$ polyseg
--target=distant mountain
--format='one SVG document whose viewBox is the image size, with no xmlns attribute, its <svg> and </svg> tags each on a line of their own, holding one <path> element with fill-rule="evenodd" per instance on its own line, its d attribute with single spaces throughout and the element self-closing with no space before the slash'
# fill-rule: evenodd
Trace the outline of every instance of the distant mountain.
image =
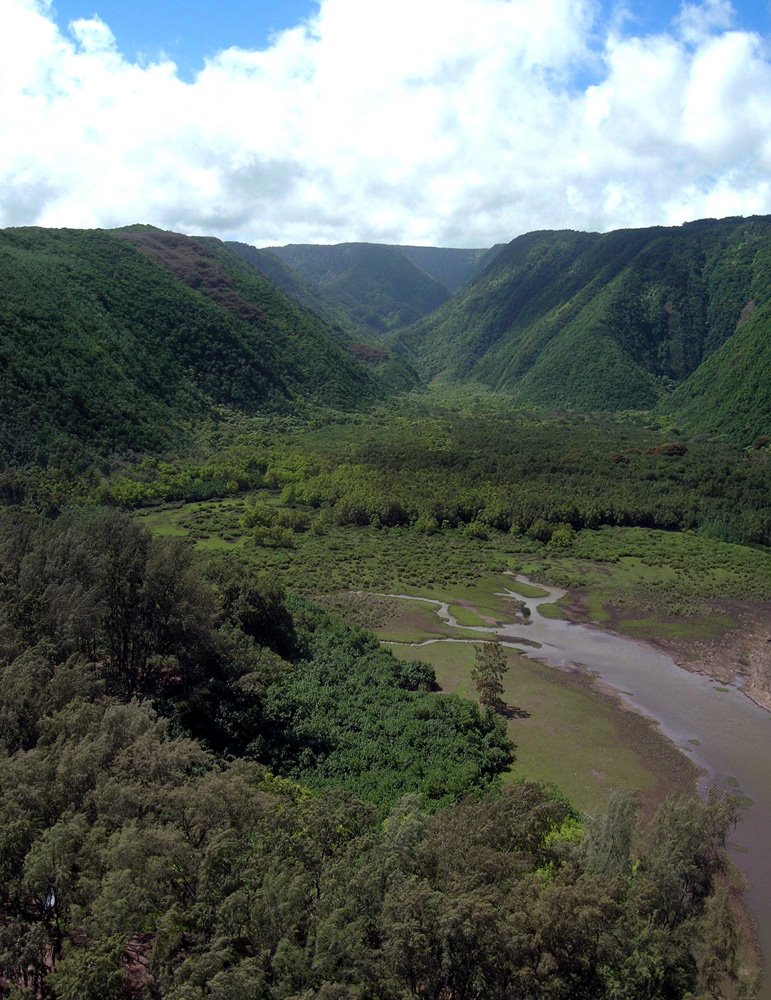
<svg viewBox="0 0 771 1000">
<path fill-rule="evenodd" d="M 290 411 L 306 403 L 354 408 L 386 394 L 383 382 L 371 368 L 357 360 L 318 316 L 303 308 L 219 241 L 193 239 L 144 226 L 112 231 L 47 230 L 35 228 L 0 230 L 0 460 L 20 463 L 87 454 L 108 454 L 179 447 L 194 423 L 224 407 L 245 413 Z"/>
<path fill-rule="evenodd" d="M 451 293 L 455 293 L 461 287 L 479 275 L 494 258 L 504 245 L 500 244 L 488 249 L 465 249 L 412 246 L 399 246 L 395 247 L 414 264 L 441 284 Z"/>
<path fill-rule="evenodd" d="M 296 302 L 317 315 L 327 327 L 329 333 L 339 344 L 374 371 L 384 386 L 396 391 L 408 390 L 420 383 L 415 371 L 403 359 L 384 348 L 376 331 L 355 319 L 329 294 L 287 264 L 277 254 L 238 242 L 228 242 L 226 246 L 279 287 Z"/>
<path fill-rule="evenodd" d="M 580 410 L 646 408 L 655 405 L 665 389 L 686 379 L 733 334 L 748 308 L 762 308 L 771 297 L 771 216 L 746 219 L 706 220 L 677 227 L 619 231 L 606 234 L 553 231 L 531 233 L 518 238 L 499 251 L 484 272 L 439 309 L 388 340 L 426 379 L 476 380 L 512 393 L 522 403 L 569 407 Z"/>
<path fill-rule="evenodd" d="M 315 245 L 290 245 L 266 249 L 323 293 L 327 301 L 344 310 L 357 322 L 380 334 L 409 324 L 435 309 L 450 297 L 449 289 L 412 262 L 398 247 L 364 243 L 350 243 L 331 246 Z"/>
<path fill-rule="evenodd" d="M 95 457 L 181 449 L 201 422 L 228 413 L 287 413 L 315 407 L 358 408 L 415 384 L 414 364 L 424 379 L 475 380 L 506 391 L 521 403 L 589 410 L 655 407 L 688 430 L 725 434 L 749 444 L 771 430 L 771 217 L 756 217 L 614 233 L 539 232 L 520 237 L 498 251 L 453 251 L 444 259 L 431 248 L 394 248 L 356 243 L 333 247 L 287 247 L 271 252 L 137 226 L 111 231 L 15 229 L 0 231 L 0 464 L 63 462 L 75 468 Z M 449 300 L 447 290 L 414 261 L 451 281 L 471 266 L 484 269 Z M 432 308 L 439 307 L 412 325 L 386 335 L 396 358 L 376 340 L 376 331 Z"/>
</svg>

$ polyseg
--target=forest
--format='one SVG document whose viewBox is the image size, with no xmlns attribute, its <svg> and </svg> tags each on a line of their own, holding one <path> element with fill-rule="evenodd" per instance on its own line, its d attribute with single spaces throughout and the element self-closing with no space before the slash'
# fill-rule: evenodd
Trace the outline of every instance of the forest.
<svg viewBox="0 0 771 1000">
<path fill-rule="evenodd" d="M 173 998 L 562 997 L 716 996 L 734 971 L 739 933 L 727 893 L 724 844 L 738 814 L 731 798 L 668 800 L 644 830 L 637 825 L 634 797 L 619 793 L 604 816 L 586 820 L 554 791 L 520 779 L 501 783 L 501 773 L 516 757 L 496 715 L 456 696 L 430 694 L 434 681 L 423 665 L 398 662 L 367 633 L 332 620 L 314 605 L 288 598 L 268 580 L 233 572 L 225 563 L 203 573 L 183 543 L 153 537 L 119 513 L 68 515 L 55 521 L 9 511 L 0 522 L 2 560 L 0 708 L 3 734 L 0 764 L 0 965 L 7 993 L 18 999 L 48 993 L 69 1000 L 164 996 Z"/>
</svg>

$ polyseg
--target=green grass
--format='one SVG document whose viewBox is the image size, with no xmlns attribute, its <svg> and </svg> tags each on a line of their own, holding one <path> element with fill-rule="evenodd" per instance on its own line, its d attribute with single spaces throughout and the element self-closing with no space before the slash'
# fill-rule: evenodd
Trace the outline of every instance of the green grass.
<svg viewBox="0 0 771 1000">
<path fill-rule="evenodd" d="M 506 650 L 510 669 L 505 681 L 504 698 L 508 704 L 528 711 L 528 718 L 507 720 L 508 733 L 518 747 L 517 762 L 510 777 L 526 777 L 551 783 L 560 789 L 579 808 L 590 813 L 602 807 L 615 787 L 639 791 L 648 806 L 670 792 L 692 789 L 695 773 L 687 759 L 664 740 L 646 720 L 621 708 L 616 701 L 595 690 L 586 677 L 565 673 L 538 663 L 512 650 Z M 477 643 L 436 642 L 425 646 L 391 645 L 394 654 L 404 659 L 421 659 L 433 665 L 441 689 L 475 698 L 471 676 Z M 430 606 L 407 600 L 394 609 L 387 627 L 376 632 L 380 637 L 414 643 L 448 634 L 459 639 L 475 635 L 442 627 Z M 490 577 L 463 591 L 467 600 L 474 593 L 489 601 L 500 588 L 501 577 Z M 443 594 L 431 590 L 432 599 L 454 600 L 454 591 Z"/>
<path fill-rule="evenodd" d="M 565 615 L 558 603 L 548 603 L 539 606 L 536 613 L 547 619 L 556 620 L 564 619 Z"/>
<path fill-rule="evenodd" d="M 695 773 L 688 761 L 652 729 L 643 718 L 620 709 L 613 700 L 593 690 L 585 680 L 548 668 L 507 649 L 510 668 L 504 683 L 504 700 L 530 713 L 528 718 L 508 720 L 508 733 L 517 746 L 517 760 L 510 774 L 512 779 L 526 777 L 556 785 L 580 810 L 592 813 L 604 807 L 613 789 L 622 788 L 639 791 L 645 801 L 657 800 L 669 791 L 692 788 Z M 474 698 L 471 674 L 477 644 L 443 642 L 417 648 L 390 646 L 395 655 L 405 659 L 421 659 L 433 665 L 441 689 Z"/>
<path fill-rule="evenodd" d="M 697 535 L 629 528 L 610 528 L 579 533 L 570 552 L 553 552 L 546 546 L 529 544 L 530 551 L 522 552 L 523 539 L 494 531 L 488 541 L 468 538 L 463 530 L 446 529 L 427 535 L 410 528 L 341 527 L 330 523 L 328 511 L 307 508 L 311 529 L 291 536 L 292 547 L 263 547 L 242 526 L 242 517 L 253 500 L 281 510 L 278 491 L 260 490 L 251 495 L 144 510 L 136 515 L 155 533 L 190 539 L 203 554 L 235 552 L 291 589 L 313 595 L 350 591 L 403 593 L 450 601 L 452 613 L 462 625 L 475 626 L 514 620 L 516 603 L 502 593 L 506 588 L 527 597 L 541 596 L 541 588 L 502 575 L 507 568 L 569 591 L 558 605 L 544 604 L 536 612 L 550 618 L 573 617 L 644 639 L 669 639 L 687 643 L 718 638 L 736 625 L 731 607 L 720 606 L 720 600 L 771 600 L 771 552 L 716 541 Z M 412 614 L 418 618 L 402 627 L 381 631 L 382 637 L 401 642 L 448 633 L 430 607 Z"/>
<path fill-rule="evenodd" d="M 714 595 L 749 600 L 771 592 L 771 552 L 718 542 L 699 536 L 625 528 L 580 532 L 570 552 L 556 552 L 508 534 L 492 532 L 489 541 L 470 539 L 463 530 L 445 529 L 428 535 L 409 528 L 340 527 L 329 522 L 328 511 L 308 508 L 312 528 L 294 536 L 294 548 L 278 549 L 258 547 L 250 537 L 238 537 L 248 497 L 150 510 L 138 515 L 153 531 L 187 535 L 202 551 L 237 547 L 244 558 L 281 580 L 289 588 L 315 595 L 361 591 L 358 610 L 341 604 L 338 614 L 375 630 L 380 639 L 403 644 L 464 634 L 443 624 L 433 606 L 415 601 L 397 601 L 377 609 L 367 608 L 366 592 L 406 594 L 448 602 L 457 619 L 467 626 L 515 620 L 516 603 L 503 594 L 504 587 L 530 598 L 538 587 L 520 584 L 504 572 L 520 573 L 569 590 L 560 605 L 544 604 L 537 612 L 553 618 L 564 617 L 565 611 L 642 638 L 714 638 L 733 625 L 730 615 L 713 608 Z M 592 689 L 585 680 L 557 672 L 512 653 L 506 700 L 531 712 L 529 718 L 510 721 L 510 732 L 520 749 L 515 773 L 554 783 L 583 810 L 599 808 L 615 787 L 638 788 L 650 802 L 666 790 L 691 787 L 693 774 L 685 758 L 659 737 L 649 724 Z M 441 642 L 425 646 L 391 646 L 398 656 L 431 661 L 443 688 L 471 695 L 472 645 Z M 281 507 L 277 491 L 260 490 L 258 501 Z"/>
<path fill-rule="evenodd" d="M 605 528 L 598 531 L 583 531 L 578 535 L 571 554 L 560 555 L 546 552 L 529 556 L 523 571 L 535 578 L 564 588 L 569 592 L 559 603 L 573 618 L 605 626 L 637 638 L 671 640 L 686 644 L 719 638 L 738 624 L 731 604 L 736 601 L 767 602 L 771 597 L 771 551 L 717 541 L 700 535 L 629 528 Z M 564 615 L 556 605 L 544 605 L 540 613 L 552 618 Z"/>
<path fill-rule="evenodd" d="M 530 597 L 542 592 L 535 584 L 519 584 L 511 574 L 518 573 L 568 590 L 558 605 L 544 604 L 536 612 L 550 618 L 568 618 L 593 623 L 640 639 L 672 641 L 684 655 L 705 641 L 716 640 L 737 625 L 735 602 L 771 600 L 771 552 L 712 540 L 699 535 L 630 528 L 611 528 L 580 532 L 569 551 L 558 551 L 505 533 L 491 532 L 489 540 L 470 539 L 462 529 L 446 528 L 429 535 L 410 528 L 341 527 L 331 522 L 329 509 L 306 508 L 311 528 L 291 535 L 291 547 L 263 547 L 242 526 L 242 518 L 253 501 L 282 510 L 279 491 L 263 489 L 250 495 L 145 510 L 136 515 L 155 533 L 189 539 L 206 557 L 234 552 L 292 590 L 314 596 L 344 592 L 399 593 L 450 601 L 451 612 L 462 625 L 474 627 L 515 620 L 516 601 L 504 595 L 505 588 Z M 400 614 L 394 622 L 359 621 L 389 641 L 410 642 L 453 634 L 430 606 L 415 603 L 407 620 Z"/>
<path fill-rule="evenodd" d="M 402 605 L 395 620 L 391 619 L 383 625 L 375 629 L 379 638 L 387 641 L 409 643 L 416 643 L 424 641 L 425 639 L 450 635 L 453 631 L 448 625 L 444 624 L 437 614 L 435 606 L 413 601 L 398 602 Z"/>
<path fill-rule="evenodd" d="M 735 626 L 734 620 L 726 614 L 715 613 L 710 615 L 700 615 L 687 619 L 664 620 L 660 617 L 650 617 L 642 619 L 624 618 L 620 624 L 623 632 L 642 638 L 705 640 L 717 638 Z"/>
<path fill-rule="evenodd" d="M 547 592 L 538 586 L 512 578 L 509 582 L 506 583 L 506 588 L 524 598 L 541 598 L 547 596 Z"/>
<path fill-rule="evenodd" d="M 441 601 L 450 601 L 450 611 L 461 621 L 463 612 L 471 612 L 462 624 L 483 625 L 490 623 L 483 619 L 492 619 L 498 622 L 510 621 L 514 613 L 514 602 L 504 593 L 505 589 L 509 589 L 509 578 L 501 575 L 506 563 L 500 559 L 492 560 L 494 572 L 480 575 L 475 579 L 457 583 L 448 590 L 444 585 L 434 586 L 427 588 L 413 587 L 406 589 L 409 593 Z M 501 536 L 507 546 L 501 550 L 505 557 L 509 555 L 508 545 L 515 551 L 515 545 L 505 536 Z M 448 538 L 457 532 L 443 532 L 432 539 Z M 484 543 L 489 554 L 491 543 Z M 475 612 L 479 620 L 472 620 Z"/>
<path fill-rule="evenodd" d="M 501 588 L 499 579 L 489 588 L 475 586 L 480 579 L 503 571 L 516 551 L 516 538 L 498 533 L 493 541 L 484 542 L 468 538 L 462 530 L 448 529 L 428 536 L 407 527 L 377 528 L 342 527 L 329 523 L 326 510 L 308 509 L 312 529 L 295 535 L 293 548 L 259 547 L 240 526 L 245 507 L 244 500 L 231 499 L 141 510 L 134 515 L 154 532 L 188 538 L 201 550 L 235 548 L 254 565 L 278 577 L 290 589 L 311 594 L 353 590 L 384 592 L 417 593 L 443 599 L 450 587 L 454 599 L 473 603 L 480 615 L 502 618 L 507 599 L 495 597 L 492 590 Z M 261 502 L 281 507 L 276 491 L 261 490 L 252 495 Z M 223 544 L 229 536 L 238 539 L 228 545 L 211 542 L 218 537 Z"/>
<path fill-rule="evenodd" d="M 449 608 L 449 612 L 458 622 L 462 626 L 471 627 L 489 625 L 491 623 L 471 609 L 461 605 L 452 604 Z"/>
</svg>

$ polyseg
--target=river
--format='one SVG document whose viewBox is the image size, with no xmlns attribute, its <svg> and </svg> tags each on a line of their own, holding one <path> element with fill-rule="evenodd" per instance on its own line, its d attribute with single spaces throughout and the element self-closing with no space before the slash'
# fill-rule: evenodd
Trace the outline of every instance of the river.
<svg viewBox="0 0 771 1000">
<path fill-rule="evenodd" d="M 616 692 L 623 703 L 657 722 L 661 731 L 705 772 L 700 782 L 702 792 L 714 785 L 750 800 L 730 845 L 731 856 L 748 877 L 751 886 L 746 899 L 756 921 L 761 949 L 768 969 L 771 954 L 771 715 L 751 701 L 735 686 L 727 689 L 706 676 L 680 668 L 671 657 L 644 643 L 616 634 L 558 619 L 545 618 L 537 612 L 540 605 L 559 600 L 566 592 L 539 584 L 547 595 L 523 600 L 530 610 L 530 625 L 520 620 L 495 628 L 479 628 L 474 631 L 495 635 L 527 656 L 561 669 L 578 663 Z M 446 623 L 457 626 L 446 604 L 433 602 Z M 766 977 L 760 997 L 771 1000 L 771 975 Z M 515 592 L 505 591 L 511 598 L 522 600 Z"/>
</svg>

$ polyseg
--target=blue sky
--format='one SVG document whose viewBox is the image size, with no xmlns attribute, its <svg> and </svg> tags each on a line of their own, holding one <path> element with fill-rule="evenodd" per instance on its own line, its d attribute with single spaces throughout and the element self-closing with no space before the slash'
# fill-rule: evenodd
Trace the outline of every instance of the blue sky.
<svg viewBox="0 0 771 1000">
<path fill-rule="evenodd" d="M 205 57 L 232 46 L 248 48 L 267 48 L 274 33 L 292 27 L 318 9 L 318 4 L 310 0 L 255 0 L 248 2 L 233 0 L 53 0 L 58 23 L 65 28 L 69 21 L 98 15 L 113 31 L 119 48 L 130 58 L 145 56 L 155 57 L 162 50 L 177 63 L 182 74 L 188 77 L 202 66 Z"/>
<path fill-rule="evenodd" d="M 668 0 L 629 0 L 624 6 L 629 10 L 630 16 L 629 26 L 631 30 L 637 24 L 642 31 L 657 31 L 666 29 L 678 12 L 679 4 Z M 733 0 L 732 5 L 736 13 L 738 25 L 748 30 L 768 31 L 771 7 L 768 0 Z M 610 9 L 610 4 L 603 4 L 604 9 Z"/>
<path fill-rule="evenodd" d="M 162 51 L 176 62 L 182 76 L 188 79 L 201 68 L 206 57 L 231 46 L 262 49 L 268 46 L 274 33 L 291 27 L 318 11 L 318 3 L 313 0 L 133 0 L 54 0 L 54 10 L 58 24 L 65 29 L 69 21 L 97 15 L 108 24 L 116 38 L 119 49 L 129 58 L 154 58 Z M 625 32 L 647 34 L 666 30 L 678 13 L 679 4 L 670 0 L 633 0 L 620 4 L 602 0 L 603 21 L 607 22 L 621 6 L 626 12 L 623 22 Z M 743 28 L 767 33 L 771 25 L 771 0 L 733 0 L 737 25 Z"/>
<path fill-rule="evenodd" d="M 768 0 L 309 0 L 254 4 L 190 0 L 0 0 L 0 225 L 109 227 L 141 222 L 188 233 L 205 233 L 261 245 L 362 240 L 444 246 L 489 246 L 530 230 L 566 228 L 599 231 L 732 215 L 771 214 L 771 29 Z M 313 30 L 286 31 L 310 17 Z"/>
</svg>

